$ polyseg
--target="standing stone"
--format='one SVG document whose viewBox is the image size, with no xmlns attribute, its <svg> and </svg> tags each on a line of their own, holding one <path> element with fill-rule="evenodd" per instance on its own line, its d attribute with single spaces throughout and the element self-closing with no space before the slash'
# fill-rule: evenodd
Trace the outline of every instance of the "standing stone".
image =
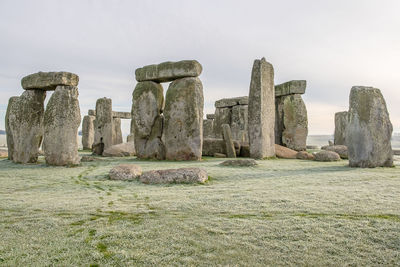
<svg viewBox="0 0 400 267">
<path fill-rule="evenodd" d="M 342 111 L 344 112 L 339 112 L 335 113 L 335 125 L 334 140 L 334 144 L 337 145 L 346 145 L 346 130 L 348 123 L 348 112 L 346 111 Z"/>
<path fill-rule="evenodd" d="M 85 115 L 82 122 L 82 145 L 84 150 L 91 150 L 94 140 L 94 124 L 95 116 Z"/>
<path fill-rule="evenodd" d="M 236 158 L 236 154 L 235 149 L 232 138 L 230 126 L 228 124 L 224 124 L 222 125 L 223 133 L 223 138 L 225 142 L 226 148 L 226 153 L 228 158 Z"/>
<path fill-rule="evenodd" d="M 216 108 L 215 114 L 214 129 L 214 134 L 216 138 L 222 138 L 222 126 L 223 124 L 227 124 L 230 125 L 231 123 L 232 109 L 228 107 L 223 107 L 225 108 Z"/>
<path fill-rule="evenodd" d="M 349 113 L 349 122 L 346 131 L 346 142 L 348 149 L 349 163 L 350 167 L 389 167 L 393 166 L 393 154 L 391 145 L 392 125 L 390 121 L 385 101 L 379 89 L 370 87 L 354 86 L 351 90 L 350 96 Z"/>
<path fill-rule="evenodd" d="M 119 118 L 114 117 L 113 120 L 113 132 L 114 130 L 113 137 L 113 145 L 115 145 L 123 143 L 123 140 L 121 126 L 121 119 Z"/>
<path fill-rule="evenodd" d="M 9 119 L 11 110 L 17 110 L 12 106 L 15 105 L 18 101 L 19 97 L 18 96 L 14 96 L 9 99 L 9 100 L 6 113 L 5 122 L 6 138 L 7 142 L 8 154 L 8 158 L 9 160 L 13 160 L 14 147 L 14 143 L 12 134 L 11 129 L 9 123 Z"/>
<path fill-rule="evenodd" d="M 165 124 L 163 136 L 166 152 L 166 160 L 200 160 L 202 154 L 203 132 L 203 109 L 204 105 L 203 88 L 201 81 L 197 78 L 183 78 L 173 81 L 170 85 L 166 95 L 166 101 L 164 113 L 165 117 Z"/>
<path fill-rule="evenodd" d="M 289 148 L 297 151 L 301 151 L 306 150 L 306 143 L 308 132 L 308 123 L 307 110 L 304 102 L 302 99 L 301 95 L 295 94 L 282 97 L 283 105 L 283 121 L 282 144 Z"/>
<path fill-rule="evenodd" d="M 78 130 L 81 120 L 80 110 L 78 98 L 78 88 L 74 86 L 58 86 L 52 95 L 46 107 L 44 119 L 45 130 L 44 135 L 43 148 L 45 155 L 46 163 L 50 165 L 64 166 L 65 165 L 75 165 L 80 163 L 80 158 L 78 154 Z"/>
<path fill-rule="evenodd" d="M 253 65 L 249 96 L 248 115 L 248 123 L 250 150 L 250 154 L 252 158 L 259 159 L 275 156 L 275 146 L 274 148 L 275 140 L 274 134 L 275 118 L 275 103 L 274 80 L 274 70 L 272 65 L 263 58 L 260 60 L 255 60 Z"/>
<path fill-rule="evenodd" d="M 214 120 L 212 119 L 205 119 L 207 120 L 203 120 L 203 137 L 206 138 L 210 138 L 214 137 Z"/>
<path fill-rule="evenodd" d="M 283 113 L 284 107 L 284 98 L 282 97 L 276 97 L 275 100 L 275 144 L 277 144 L 281 146 L 283 146 L 282 138 L 282 134 L 284 130 L 284 111 Z"/>
<path fill-rule="evenodd" d="M 44 100 L 46 96 L 46 92 L 42 90 L 30 90 L 22 93 L 20 97 L 11 101 L 13 102 L 8 111 L 8 126 L 12 137 L 13 147 L 12 158 L 14 162 L 21 163 L 33 163 L 37 162 L 40 146 L 43 138 Z"/>
<path fill-rule="evenodd" d="M 106 149 L 114 144 L 115 137 L 114 136 L 115 131 L 113 126 L 112 107 L 112 99 L 103 97 L 97 100 L 96 103 L 96 118 L 95 127 L 94 144 L 98 144 L 103 143 L 104 145 L 104 149 Z"/>
<path fill-rule="evenodd" d="M 161 160 L 165 158 L 165 148 L 161 140 L 163 129 L 164 117 L 161 115 L 164 103 L 163 89 L 161 84 L 149 81 L 138 82 L 133 93 L 132 102 L 132 127 L 134 129 L 130 131 L 134 133 L 134 140 L 136 152 L 138 158 L 155 159 L 159 159 Z"/>
<path fill-rule="evenodd" d="M 248 105 L 237 105 L 232 107 L 231 127 L 232 135 L 233 139 L 239 141 L 243 143 L 247 143 L 248 141 Z"/>
</svg>

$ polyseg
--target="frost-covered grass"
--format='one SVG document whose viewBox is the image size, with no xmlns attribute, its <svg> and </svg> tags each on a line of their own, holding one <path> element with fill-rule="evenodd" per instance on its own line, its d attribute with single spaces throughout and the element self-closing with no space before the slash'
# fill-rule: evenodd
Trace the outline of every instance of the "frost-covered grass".
<svg viewBox="0 0 400 267">
<path fill-rule="evenodd" d="M 4 159 L 0 160 L 0 265 L 12 266 L 53 265 L 59 266 L 82 265 L 191 265 L 207 266 L 214 265 L 246 265 L 251 266 L 278 265 L 395 265 L 400 263 L 400 168 L 353 169 L 346 166 L 348 161 L 328 163 L 294 160 L 271 160 L 259 161 L 260 166 L 249 168 L 227 167 L 217 166 L 223 160 L 207 158 L 201 162 L 171 162 L 139 161 L 134 158 L 123 158 L 84 163 L 75 168 L 49 167 L 42 163 L 34 165 L 17 165 Z M 145 185 L 138 182 L 109 181 L 106 174 L 113 165 L 130 162 L 139 164 L 144 170 L 184 167 L 205 167 L 212 179 L 204 185 Z"/>
</svg>

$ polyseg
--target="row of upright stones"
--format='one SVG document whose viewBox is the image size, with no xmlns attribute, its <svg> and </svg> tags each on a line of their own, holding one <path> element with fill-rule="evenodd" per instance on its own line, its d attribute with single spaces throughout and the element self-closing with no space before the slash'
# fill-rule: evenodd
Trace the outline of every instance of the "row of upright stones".
<svg viewBox="0 0 400 267">
<path fill-rule="evenodd" d="M 393 128 L 389 116 L 385 100 L 380 90 L 372 87 L 358 86 L 353 86 L 350 93 L 349 104 L 349 110 L 341 112 L 335 113 L 335 122 L 334 145 L 346 145 L 348 150 L 349 164 L 352 167 L 370 167 L 389 167 L 393 166 L 393 153 L 391 145 L 391 139 Z"/>
<path fill-rule="evenodd" d="M 72 165 L 79 164 L 80 160 L 78 153 L 78 142 L 77 138 L 79 125 L 81 120 L 78 96 L 79 95 L 77 86 L 79 81 L 78 75 L 66 72 L 41 72 L 25 76 L 21 81 L 21 85 L 25 90 L 22 95 L 10 98 L 6 114 L 6 124 L 8 155 L 9 159 L 17 163 L 33 163 L 37 162 L 41 144 L 44 152 L 46 163 L 50 165 Z M 54 91 L 48 102 L 46 109 L 44 107 L 44 103 L 46 96 L 46 91 Z"/>
<path fill-rule="evenodd" d="M 150 65 L 137 69 L 135 72 L 137 83 L 132 96 L 132 109 L 131 113 L 132 117 L 131 134 L 134 140 L 137 157 L 146 159 L 189 160 L 200 160 L 202 155 L 203 131 L 203 108 L 204 104 L 203 89 L 202 83 L 198 77 L 202 71 L 202 67 L 199 62 L 192 60 L 187 60 L 176 62 L 167 62 L 156 65 Z M 162 82 L 171 82 L 167 91 L 165 102 L 162 84 Z"/>
</svg>

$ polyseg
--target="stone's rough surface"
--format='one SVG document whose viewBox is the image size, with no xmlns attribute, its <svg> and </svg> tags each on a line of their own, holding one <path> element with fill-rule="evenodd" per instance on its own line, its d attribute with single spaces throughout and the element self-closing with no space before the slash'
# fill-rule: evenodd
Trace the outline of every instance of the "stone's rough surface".
<svg viewBox="0 0 400 267">
<path fill-rule="evenodd" d="M 136 80 L 139 82 L 145 81 L 164 82 L 174 81 L 174 80 L 187 77 L 196 77 L 200 75 L 202 71 L 202 66 L 198 61 L 194 60 L 183 60 L 185 61 L 171 62 L 166 62 L 156 65 L 150 65 L 139 68 L 135 70 Z"/>
<path fill-rule="evenodd" d="M 233 139 L 242 142 L 248 142 L 248 105 L 238 105 L 233 107 L 232 108 L 231 127 Z"/>
<path fill-rule="evenodd" d="M 78 129 L 80 125 L 81 119 L 78 97 L 78 88 L 74 86 L 58 86 L 52 95 L 47 105 L 44 117 L 44 124 L 45 130 L 44 134 L 43 147 L 46 163 L 50 165 L 62 166 L 69 165 L 75 165 L 80 163 L 80 158 L 78 154 Z"/>
<path fill-rule="evenodd" d="M 335 123 L 334 140 L 334 144 L 337 145 L 346 145 L 346 130 L 348 123 L 349 118 L 348 117 L 348 112 L 346 111 L 341 112 L 335 113 Z"/>
<path fill-rule="evenodd" d="M 222 126 L 223 134 L 223 138 L 225 142 L 226 149 L 226 153 L 228 158 L 236 158 L 236 153 L 232 137 L 230 127 L 228 124 L 223 124 Z"/>
<path fill-rule="evenodd" d="M 114 144 L 115 137 L 114 136 L 115 133 L 113 125 L 112 108 L 112 99 L 103 97 L 97 100 L 96 103 L 96 116 L 95 125 L 94 144 L 104 143 L 104 149 L 106 149 Z"/>
<path fill-rule="evenodd" d="M 96 111 L 92 109 L 89 109 L 88 111 L 88 115 L 91 116 L 96 116 Z"/>
<path fill-rule="evenodd" d="M 223 124 L 227 124 L 230 125 L 231 123 L 232 109 L 230 108 L 216 108 L 215 114 L 214 129 L 214 134 L 216 138 L 222 138 L 222 126 Z"/>
<path fill-rule="evenodd" d="M 220 165 L 225 166 L 242 167 L 249 167 L 258 165 L 258 163 L 253 159 L 240 159 L 238 160 L 228 160 L 221 163 L 220 164 Z"/>
<path fill-rule="evenodd" d="M 150 171 L 144 173 L 139 177 L 140 181 L 146 184 L 151 184 L 174 183 L 204 183 L 208 178 L 207 172 L 205 170 L 198 168 L 181 168 L 179 169 L 168 169 L 164 170 Z"/>
<path fill-rule="evenodd" d="M 338 153 L 332 151 L 322 150 L 324 151 L 317 152 L 313 154 L 314 156 L 314 160 L 317 161 L 339 161 L 340 159 L 340 157 Z"/>
<path fill-rule="evenodd" d="M 344 159 L 348 159 L 348 151 L 347 146 L 341 145 L 334 145 L 332 146 L 325 146 L 320 149 L 324 149 L 322 150 L 332 151 L 338 153 L 341 158 Z"/>
<path fill-rule="evenodd" d="M 37 90 L 55 90 L 57 86 L 77 86 L 79 82 L 79 76 L 75 74 L 67 72 L 39 72 L 24 77 L 21 81 L 21 86 L 22 84 L 23 89 L 28 90 L 36 89 Z"/>
<path fill-rule="evenodd" d="M 167 160 L 200 160 L 202 155 L 203 131 L 203 110 L 204 104 L 203 89 L 201 81 L 197 78 L 184 78 L 173 81 L 170 85 L 166 95 L 166 100 L 164 113 L 165 119 L 165 123 L 163 133 L 163 140 L 165 145 L 166 157 Z"/>
<path fill-rule="evenodd" d="M 122 164 L 114 167 L 110 170 L 109 175 L 110 179 L 113 180 L 132 180 L 136 179 L 142 174 L 142 170 L 140 166 L 133 164 Z"/>
<path fill-rule="evenodd" d="M 206 118 L 212 120 L 216 119 L 215 118 L 215 114 L 206 114 Z"/>
<path fill-rule="evenodd" d="M 231 107 L 238 105 L 247 105 L 248 103 L 248 96 L 241 96 L 243 97 L 227 98 L 226 98 L 218 100 L 215 102 L 215 106 L 216 108 Z"/>
<path fill-rule="evenodd" d="M 158 159 L 160 160 L 165 159 L 165 148 L 163 143 L 161 140 L 163 129 L 164 118 L 161 114 L 164 104 L 163 87 L 158 83 L 147 81 L 145 82 L 138 82 L 133 93 L 132 102 L 132 110 L 131 133 L 134 133 L 134 140 L 136 151 L 138 158 L 151 159 Z"/>
<path fill-rule="evenodd" d="M 240 157 L 250 157 L 250 151 L 248 143 L 247 145 L 241 145 L 240 150 L 240 154 L 239 152 Z"/>
<path fill-rule="evenodd" d="M 211 138 L 204 138 L 203 141 L 202 155 L 205 156 L 213 156 L 215 153 L 226 154 L 226 149 L 225 140 L 221 139 Z M 238 154 L 240 153 L 241 146 L 239 142 L 233 139 L 233 143 L 235 147 L 235 153 Z"/>
<path fill-rule="evenodd" d="M 13 146 L 11 158 L 14 162 L 21 163 L 35 163 L 37 160 L 40 146 L 42 142 L 44 129 L 44 100 L 47 92 L 39 90 L 30 90 L 22 93 L 20 97 L 13 99 L 11 105 L 7 111 L 8 115 L 6 119 L 9 132 L 11 132 Z"/>
<path fill-rule="evenodd" d="M 248 115 L 248 125 L 250 149 L 250 154 L 252 158 L 259 159 L 275 156 L 275 146 L 274 148 L 275 140 L 274 134 L 275 120 L 275 103 L 274 80 L 274 70 L 272 65 L 264 59 L 254 61 L 252 72 L 249 96 Z"/>
<path fill-rule="evenodd" d="M 124 112 L 112 111 L 112 114 L 113 118 L 127 119 L 131 119 L 131 113 L 129 112 Z"/>
<path fill-rule="evenodd" d="M 305 151 L 299 151 L 296 155 L 296 157 L 297 159 L 312 160 L 314 159 L 314 156 L 312 154 Z"/>
<path fill-rule="evenodd" d="M 213 138 L 214 136 L 214 120 L 210 119 L 205 119 L 207 120 L 203 120 L 203 137 L 206 138 Z"/>
<path fill-rule="evenodd" d="M 104 148 L 104 143 L 96 143 L 98 144 L 93 144 L 92 147 L 92 153 L 93 155 L 97 155 L 101 156 L 103 154 Z"/>
<path fill-rule="evenodd" d="M 290 149 L 286 147 L 275 144 L 275 148 L 276 156 L 279 158 L 292 159 L 296 159 L 297 154 L 298 152 L 294 150 Z"/>
<path fill-rule="evenodd" d="M 385 101 L 379 89 L 370 87 L 354 86 L 351 90 L 350 96 L 349 113 L 349 122 L 346 131 L 346 143 L 348 148 L 349 164 L 352 167 L 386 167 L 393 166 L 393 156 L 391 144 L 391 139 L 393 127 L 390 121 Z"/>
<path fill-rule="evenodd" d="M 91 150 L 94 140 L 94 124 L 95 116 L 85 115 L 82 122 L 82 143 L 83 149 L 87 149 Z"/>
<path fill-rule="evenodd" d="M 300 95 L 290 95 L 282 97 L 283 107 L 283 119 L 282 144 L 287 147 L 292 149 L 298 151 L 306 150 L 306 143 L 308 132 L 308 120 L 306 107 Z"/>
<path fill-rule="evenodd" d="M 294 94 L 303 94 L 305 93 L 306 85 L 306 81 L 304 80 L 294 80 L 292 81 L 287 82 L 275 86 L 275 95 L 276 97 Z"/>
<path fill-rule="evenodd" d="M 14 96 L 9 99 L 6 113 L 5 120 L 6 139 L 7 143 L 8 153 L 8 158 L 9 160 L 13 160 L 14 146 L 14 144 L 12 132 L 9 124 L 10 112 L 15 112 L 17 108 L 12 106 L 19 102 L 18 101 L 19 97 L 18 96 Z"/>
<path fill-rule="evenodd" d="M 123 140 L 121 126 L 121 119 L 117 117 L 113 117 L 113 131 L 114 131 L 112 135 L 113 137 L 113 145 L 119 144 L 123 143 Z"/>
<path fill-rule="evenodd" d="M 102 155 L 106 157 L 117 157 L 134 156 L 135 154 L 135 148 L 134 143 L 130 142 L 126 143 L 123 143 L 111 146 L 108 148 L 104 150 Z"/>
</svg>

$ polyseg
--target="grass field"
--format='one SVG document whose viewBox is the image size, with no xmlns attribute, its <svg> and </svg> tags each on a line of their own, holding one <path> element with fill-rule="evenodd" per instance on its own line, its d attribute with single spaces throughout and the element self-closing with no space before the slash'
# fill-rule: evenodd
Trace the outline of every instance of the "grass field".
<svg viewBox="0 0 400 267">
<path fill-rule="evenodd" d="M 348 162 L 323 163 L 295 160 L 271 160 L 259 161 L 259 166 L 251 168 L 234 168 L 217 166 L 223 160 L 207 158 L 201 162 L 169 162 L 139 161 L 134 158 L 115 159 L 107 158 L 102 161 L 83 163 L 80 167 L 69 168 L 45 166 L 42 157 L 40 164 L 28 165 L 14 164 L 4 159 L 0 159 L 0 265 L 13 266 L 55 265 L 60 266 L 81 265 L 85 266 L 126 265 L 194 265 L 198 266 L 231 265 L 263 266 L 268 265 L 400 265 L 400 168 L 353 169 L 346 166 Z M 109 181 L 107 175 L 112 166 L 129 162 L 138 164 L 145 170 L 181 167 L 204 167 L 209 173 L 210 181 L 203 185 L 145 185 L 138 182 Z"/>
</svg>

